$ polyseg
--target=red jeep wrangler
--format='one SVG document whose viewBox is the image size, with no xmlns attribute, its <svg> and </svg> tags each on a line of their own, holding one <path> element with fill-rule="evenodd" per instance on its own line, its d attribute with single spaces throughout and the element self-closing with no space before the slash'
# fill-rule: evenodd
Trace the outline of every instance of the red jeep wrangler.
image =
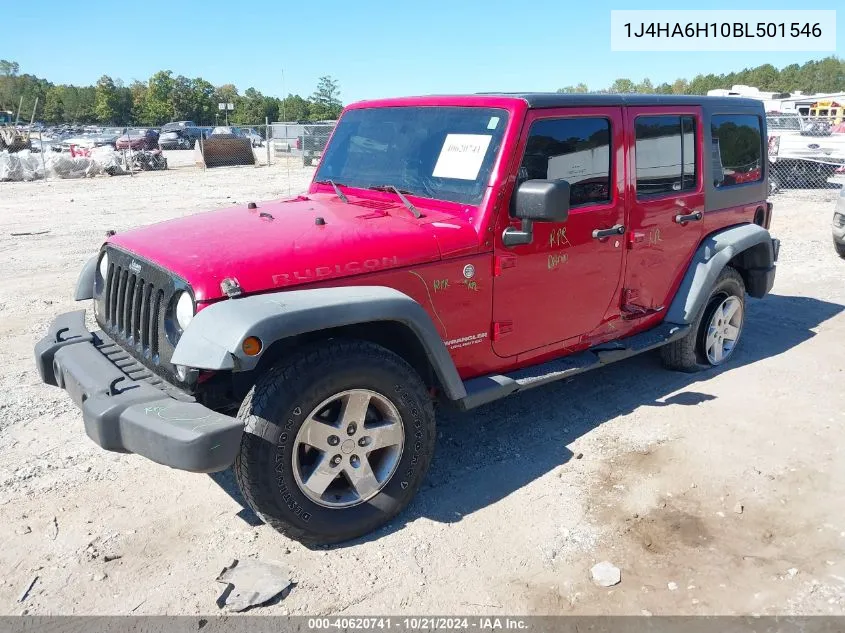
<svg viewBox="0 0 845 633">
<path fill-rule="evenodd" d="M 743 330 L 746 294 L 762 298 L 772 288 L 779 245 L 768 233 L 766 126 L 762 102 L 735 98 L 617 95 L 487 94 L 371 101 L 352 105 L 343 112 L 306 195 L 182 218 L 112 236 L 83 269 L 74 298 L 92 301 L 99 331 L 87 331 L 82 310 L 60 315 L 35 350 L 42 381 L 65 389 L 82 410 L 86 433 L 106 450 L 136 453 L 174 468 L 204 473 L 233 468 L 250 508 L 274 528 L 305 543 L 335 543 L 369 532 L 404 509 L 424 478 L 435 444 L 434 400 L 440 398 L 465 410 L 659 347 L 669 368 L 689 371 L 725 363 L 734 352 Z"/>
</svg>

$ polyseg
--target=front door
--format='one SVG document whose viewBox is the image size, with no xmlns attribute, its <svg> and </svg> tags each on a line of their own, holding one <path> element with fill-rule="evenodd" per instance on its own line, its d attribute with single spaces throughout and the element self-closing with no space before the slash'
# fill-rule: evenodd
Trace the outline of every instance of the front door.
<svg viewBox="0 0 845 633">
<path fill-rule="evenodd" d="M 643 318 L 662 313 L 671 299 L 670 294 L 678 284 L 701 239 L 704 208 L 703 179 L 703 142 L 705 131 L 701 124 L 701 108 L 694 107 L 627 108 L 627 126 L 632 132 L 628 177 L 630 195 L 627 234 L 628 252 L 622 310 L 630 318 Z"/>
<path fill-rule="evenodd" d="M 624 138 L 622 108 L 579 108 L 575 114 L 572 109 L 535 110 L 530 112 L 521 135 L 519 161 L 512 165 L 513 192 L 523 182 L 530 179 L 567 180 L 572 188 L 568 220 L 563 223 L 534 223 L 532 243 L 508 248 L 501 241 L 503 222 L 498 225 L 494 268 L 493 349 L 500 357 L 508 357 L 587 334 L 600 324 L 616 292 L 622 273 L 624 236 L 620 234 L 594 236 L 594 232 L 622 226 L 624 214 L 623 183 Z M 509 224 L 518 228 L 520 223 L 510 215 Z M 513 212 L 511 205 L 500 213 Z"/>
</svg>

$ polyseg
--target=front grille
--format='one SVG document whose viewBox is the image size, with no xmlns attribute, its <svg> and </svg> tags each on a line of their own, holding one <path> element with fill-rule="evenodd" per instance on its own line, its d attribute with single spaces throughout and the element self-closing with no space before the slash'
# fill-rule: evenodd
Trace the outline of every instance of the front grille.
<svg viewBox="0 0 845 633">
<path fill-rule="evenodd" d="M 98 323 L 113 341 L 125 349 L 146 366 L 158 374 L 170 378 L 175 374 L 170 363 L 174 347 L 167 335 L 165 324 L 169 304 L 177 291 L 186 288 L 185 284 L 160 268 L 142 259 L 115 248 L 108 247 L 109 266 L 102 292 L 99 298 Z"/>
<path fill-rule="evenodd" d="M 105 290 L 106 322 L 112 327 L 112 331 L 117 334 L 131 347 L 136 347 L 143 355 L 155 358 L 159 355 L 159 327 L 164 298 L 164 291 L 139 275 L 118 265 L 111 264 Z"/>
</svg>

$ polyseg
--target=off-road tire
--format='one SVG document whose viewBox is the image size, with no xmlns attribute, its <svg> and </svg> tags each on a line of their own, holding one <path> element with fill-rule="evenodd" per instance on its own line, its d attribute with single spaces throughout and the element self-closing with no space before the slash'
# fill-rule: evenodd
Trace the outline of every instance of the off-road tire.
<svg viewBox="0 0 845 633">
<path fill-rule="evenodd" d="M 845 259 L 845 244 L 837 242 L 836 240 L 833 241 L 836 252 L 841 258 Z"/>
<path fill-rule="evenodd" d="M 338 543 L 364 535 L 390 520 L 407 506 L 422 482 L 433 455 L 436 436 L 433 405 L 424 383 L 412 367 L 396 354 L 378 345 L 365 341 L 332 339 L 302 349 L 272 368 L 258 380 L 241 405 L 238 417 L 246 423 L 241 448 L 234 465 L 236 480 L 247 503 L 259 517 L 278 531 L 307 545 Z M 350 508 L 326 508 L 314 502 L 298 487 L 293 471 L 293 453 L 298 430 L 309 414 L 324 400 L 349 389 L 368 389 L 385 397 L 399 410 L 404 432 L 404 446 L 396 471 L 374 497 Z"/>
<path fill-rule="evenodd" d="M 666 345 L 661 348 L 661 356 L 664 366 L 673 370 L 688 372 L 700 371 L 713 366 L 707 359 L 704 347 L 704 340 L 707 334 L 707 328 L 713 312 L 726 294 L 735 296 L 741 301 L 744 321 L 745 307 L 745 286 L 742 278 L 737 270 L 729 266 L 725 266 L 716 281 L 707 300 L 702 307 L 686 335 L 682 338 Z M 737 345 L 740 339 L 736 341 Z"/>
</svg>

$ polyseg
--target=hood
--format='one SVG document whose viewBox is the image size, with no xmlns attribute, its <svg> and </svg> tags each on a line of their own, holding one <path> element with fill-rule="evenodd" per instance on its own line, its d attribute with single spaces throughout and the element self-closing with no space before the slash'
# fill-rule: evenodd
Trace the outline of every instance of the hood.
<svg viewBox="0 0 845 633">
<path fill-rule="evenodd" d="M 467 254 L 478 251 L 478 238 L 472 225 L 449 214 L 419 207 L 425 216 L 417 220 L 399 202 L 350 198 L 347 204 L 330 194 L 313 194 L 290 200 L 260 203 L 253 209 L 241 206 L 176 219 L 112 236 L 108 242 L 174 273 L 190 284 L 198 301 L 221 298 L 220 282 L 226 278 L 235 277 L 245 294 L 329 280 L 436 261 L 447 255 Z"/>
</svg>

